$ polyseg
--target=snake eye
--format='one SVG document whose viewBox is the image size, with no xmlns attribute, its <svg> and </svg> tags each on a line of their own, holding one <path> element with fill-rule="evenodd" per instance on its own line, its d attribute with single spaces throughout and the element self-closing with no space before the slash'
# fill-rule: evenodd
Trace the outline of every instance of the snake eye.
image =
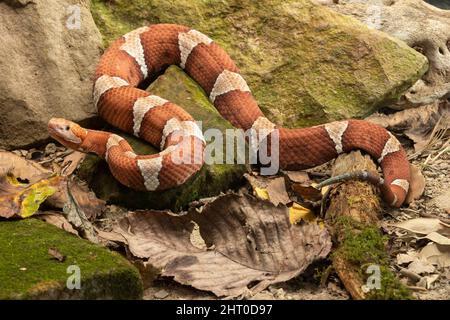
<svg viewBox="0 0 450 320">
<path fill-rule="evenodd" d="M 66 127 L 65 127 L 66 132 L 67 131 L 71 128 L 67 125 Z"/>
</svg>

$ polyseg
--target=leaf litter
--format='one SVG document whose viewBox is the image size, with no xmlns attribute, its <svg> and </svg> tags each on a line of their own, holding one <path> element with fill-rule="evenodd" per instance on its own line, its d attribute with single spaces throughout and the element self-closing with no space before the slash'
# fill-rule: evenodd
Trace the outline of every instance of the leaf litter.
<svg viewBox="0 0 450 320">
<path fill-rule="evenodd" d="M 113 231 L 122 235 L 127 241 L 129 250 L 133 255 L 142 259 L 147 259 L 147 263 L 161 270 L 161 275 L 169 277 L 182 284 L 190 285 L 198 289 L 209 291 L 220 297 L 243 297 L 256 294 L 272 284 L 286 281 L 300 274 L 314 261 L 325 258 L 331 250 L 331 240 L 327 230 L 313 223 L 291 224 L 287 207 L 282 205 L 276 206 L 267 201 L 260 201 L 249 195 L 228 194 L 220 197 L 204 206 L 203 211 L 191 210 L 181 217 L 165 211 L 144 211 L 130 212 L 121 220 Z M 194 228 L 194 223 L 198 225 L 200 235 L 206 244 L 206 248 L 200 248 L 191 242 L 191 235 Z"/>
</svg>

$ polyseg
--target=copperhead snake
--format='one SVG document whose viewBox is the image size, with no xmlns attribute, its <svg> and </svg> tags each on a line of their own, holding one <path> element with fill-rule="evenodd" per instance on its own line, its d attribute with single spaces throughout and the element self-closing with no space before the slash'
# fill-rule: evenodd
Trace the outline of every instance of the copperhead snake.
<svg viewBox="0 0 450 320">
<path fill-rule="evenodd" d="M 234 126 L 246 130 L 251 128 L 258 132 L 264 130 L 271 135 L 276 129 L 279 136 L 279 164 L 282 169 L 297 170 L 317 166 L 351 150 L 362 149 L 377 160 L 383 170 L 384 182 L 381 188 L 384 200 L 392 206 L 399 207 L 404 201 L 409 188 L 410 175 L 409 164 L 404 150 L 397 139 L 389 132 L 380 126 L 361 120 L 337 121 L 313 127 L 292 129 L 278 127 L 264 116 L 244 79 L 233 61 L 219 45 L 202 33 L 184 26 L 169 24 L 157 24 L 131 31 L 111 44 L 101 57 L 95 72 L 93 92 L 94 102 L 100 116 L 110 124 L 126 132 L 134 134 L 162 150 L 156 155 L 136 155 L 126 141 L 118 135 L 106 132 L 86 129 L 71 121 L 55 117 L 49 121 L 48 129 L 51 136 L 67 147 L 84 152 L 92 152 L 106 159 L 113 176 L 124 185 L 137 190 L 164 190 L 183 184 L 201 168 L 203 163 L 203 152 L 194 152 L 194 149 L 203 151 L 205 143 L 202 133 L 192 117 L 180 106 L 138 88 L 140 83 L 161 73 L 170 65 L 178 65 L 202 87 L 220 114 Z M 174 154 L 180 152 L 192 160 L 182 164 L 173 160 Z"/>
</svg>

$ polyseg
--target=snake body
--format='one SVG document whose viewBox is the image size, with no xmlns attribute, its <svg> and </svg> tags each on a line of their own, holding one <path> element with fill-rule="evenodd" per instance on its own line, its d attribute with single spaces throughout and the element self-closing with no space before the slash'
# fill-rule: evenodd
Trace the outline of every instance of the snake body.
<svg viewBox="0 0 450 320">
<path fill-rule="evenodd" d="M 113 126 L 135 135 L 160 148 L 161 152 L 154 155 L 136 155 L 126 141 L 116 134 L 86 129 L 73 125 L 66 132 L 58 119 L 52 119 L 49 124 L 50 134 L 68 147 L 87 152 L 94 152 L 105 158 L 114 177 L 126 186 L 138 190 L 163 190 L 183 184 L 202 167 L 205 143 L 202 133 L 190 115 L 178 105 L 137 88 L 144 80 L 154 78 L 171 65 L 178 65 L 202 87 L 220 114 L 234 126 L 246 130 L 265 131 L 269 136 L 276 130 L 279 137 L 279 164 L 282 169 L 303 169 L 317 166 L 351 150 L 362 149 L 376 159 L 383 170 L 384 182 L 382 189 L 384 199 L 388 204 L 398 207 L 403 203 L 409 187 L 410 171 L 406 154 L 399 142 L 393 135 L 380 126 L 361 120 L 338 121 L 307 128 L 290 129 L 278 127 L 265 117 L 234 62 L 220 46 L 204 34 L 184 26 L 169 24 L 157 24 L 131 31 L 111 44 L 99 61 L 94 78 L 94 102 L 101 117 Z M 174 160 L 175 153 L 191 160 L 180 163 Z"/>
</svg>

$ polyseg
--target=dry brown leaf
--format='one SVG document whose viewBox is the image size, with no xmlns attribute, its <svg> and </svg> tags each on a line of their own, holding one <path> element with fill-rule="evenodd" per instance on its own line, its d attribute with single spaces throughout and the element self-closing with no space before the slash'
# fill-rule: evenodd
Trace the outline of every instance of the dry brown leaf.
<svg viewBox="0 0 450 320">
<path fill-rule="evenodd" d="M 422 173 L 419 167 L 416 166 L 412 164 L 410 166 L 410 175 L 411 173 L 410 186 L 409 191 L 405 200 L 406 204 L 410 203 L 415 200 L 419 199 L 422 195 L 424 191 L 426 182 L 425 183 L 425 178 Z"/>
<path fill-rule="evenodd" d="M 97 198 L 94 192 L 90 191 L 88 187 L 77 180 L 68 180 L 68 178 L 64 178 L 61 182 L 57 192 L 53 195 L 47 199 L 46 203 L 56 208 L 61 209 L 68 203 L 70 202 L 69 196 L 66 188 L 70 188 L 70 192 L 72 197 L 76 200 L 77 206 L 81 208 L 85 214 L 87 219 L 91 221 L 95 220 L 99 216 L 105 211 L 106 201 Z"/>
<path fill-rule="evenodd" d="M 279 178 L 272 179 L 269 184 L 267 188 L 267 190 L 269 197 L 270 202 L 271 202 L 276 206 L 281 203 L 285 205 L 291 202 L 292 202 L 286 190 L 285 179 L 282 177 L 277 177 Z"/>
<path fill-rule="evenodd" d="M 421 235 L 426 235 L 435 232 L 445 231 L 446 225 L 442 223 L 439 219 L 429 218 L 416 218 L 392 224 L 392 226 L 400 228 Z"/>
<path fill-rule="evenodd" d="M 287 204 L 292 202 L 286 190 L 285 178 L 281 177 L 272 178 L 260 176 L 255 176 L 247 174 L 244 175 L 251 185 L 255 195 L 259 198 L 263 200 L 268 200 L 275 205 L 282 204 Z"/>
<path fill-rule="evenodd" d="M 291 188 L 297 195 L 306 200 L 315 201 L 319 201 L 321 200 L 323 195 L 320 189 L 315 188 L 311 182 L 305 182 L 307 183 L 297 184 L 293 184 Z"/>
<path fill-rule="evenodd" d="M 27 184 L 21 183 L 11 174 L 9 173 L 0 177 L 0 217 L 5 218 L 10 218 L 14 217 L 19 218 L 26 218 L 31 216 L 37 212 L 41 204 L 50 196 L 55 193 L 60 182 L 60 177 L 51 177 L 47 179 L 42 179 L 37 181 L 32 184 Z"/>
<path fill-rule="evenodd" d="M 4 175 L 7 173 L 11 173 L 15 177 L 26 183 L 32 184 L 38 181 L 51 176 L 52 172 L 46 169 L 40 165 L 35 162 L 27 160 L 11 152 L 4 151 L 0 151 L 0 175 Z"/>
<path fill-rule="evenodd" d="M 442 245 L 450 246 L 450 238 L 447 237 L 440 234 L 436 232 L 431 232 L 431 233 L 427 235 L 424 237 L 423 238 L 430 240 L 435 243 Z"/>
<path fill-rule="evenodd" d="M 315 260 L 327 257 L 331 247 L 330 237 L 327 231 L 314 224 L 290 225 L 288 211 L 286 206 L 276 206 L 267 201 L 260 201 L 250 196 L 230 194 L 219 197 L 214 201 L 205 205 L 201 213 L 193 210 L 187 215 L 175 216 L 167 212 L 150 211 L 144 212 L 132 212 L 120 221 L 115 231 L 122 234 L 128 242 L 130 252 L 137 257 L 148 259 L 148 263 L 160 269 L 163 276 L 170 276 L 180 283 L 204 290 L 208 290 L 221 297 L 236 297 L 259 292 L 271 284 L 286 281 L 298 275 Z M 194 222 L 199 226 L 201 236 L 209 249 L 202 249 L 193 245 L 190 240 Z"/>
<path fill-rule="evenodd" d="M 435 243 L 430 243 L 422 249 L 419 254 L 419 258 L 425 259 L 429 262 L 442 268 L 450 266 L 450 246 L 442 246 Z"/>
<path fill-rule="evenodd" d="M 442 117 L 445 118 L 450 117 L 450 105 L 447 101 L 441 102 L 437 102 L 430 105 L 405 110 L 389 115 L 380 114 L 376 113 L 367 118 L 368 121 L 381 125 L 391 131 L 398 132 L 402 132 L 415 143 L 415 151 L 418 152 L 422 150 L 427 145 L 431 138 L 432 133 L 436 125 Z"/>
<path fill-rule="evenodd" d="M 77 168 L 79 164 L 83 161 L 86 156 L 86 154 L 81 152 L 75 151 L 65 157 L 61 165 L 62 168 L 61 173 L 62 176 L 68 176 L 72 174 Z"/>
<path fill-rule="evenodd" d="M 409 264 L 407 270 L 418 275 L 427 274 L 433 273 L 435 271 L 435 267 L 429 262 L 425 259 L 417 258 Z"/>
<path fill-rule="evenodd" d="M 310 179 L 308 173 L 304 171 L 283 171 L 283 172 L 288 178 L 292 183 L 297 183 L 301 184 L 310 181 Z"/>
<path fill-rule="evenodd" d="M 78 236 L 78 233 L 64 216 L 62 212 L 50 211 L 46 211 L 35 215 L 36 218 L 53 225 L 61 229 Z"/>
<path fill-rule="evenodd" d="M 60 252 L 57 248 L 52 247 L 48 249 L 48 254 L 53 258 L 59 261 L 60 262 L 64 262 L 66 257 L 62 254 Z"/>
</svg>

